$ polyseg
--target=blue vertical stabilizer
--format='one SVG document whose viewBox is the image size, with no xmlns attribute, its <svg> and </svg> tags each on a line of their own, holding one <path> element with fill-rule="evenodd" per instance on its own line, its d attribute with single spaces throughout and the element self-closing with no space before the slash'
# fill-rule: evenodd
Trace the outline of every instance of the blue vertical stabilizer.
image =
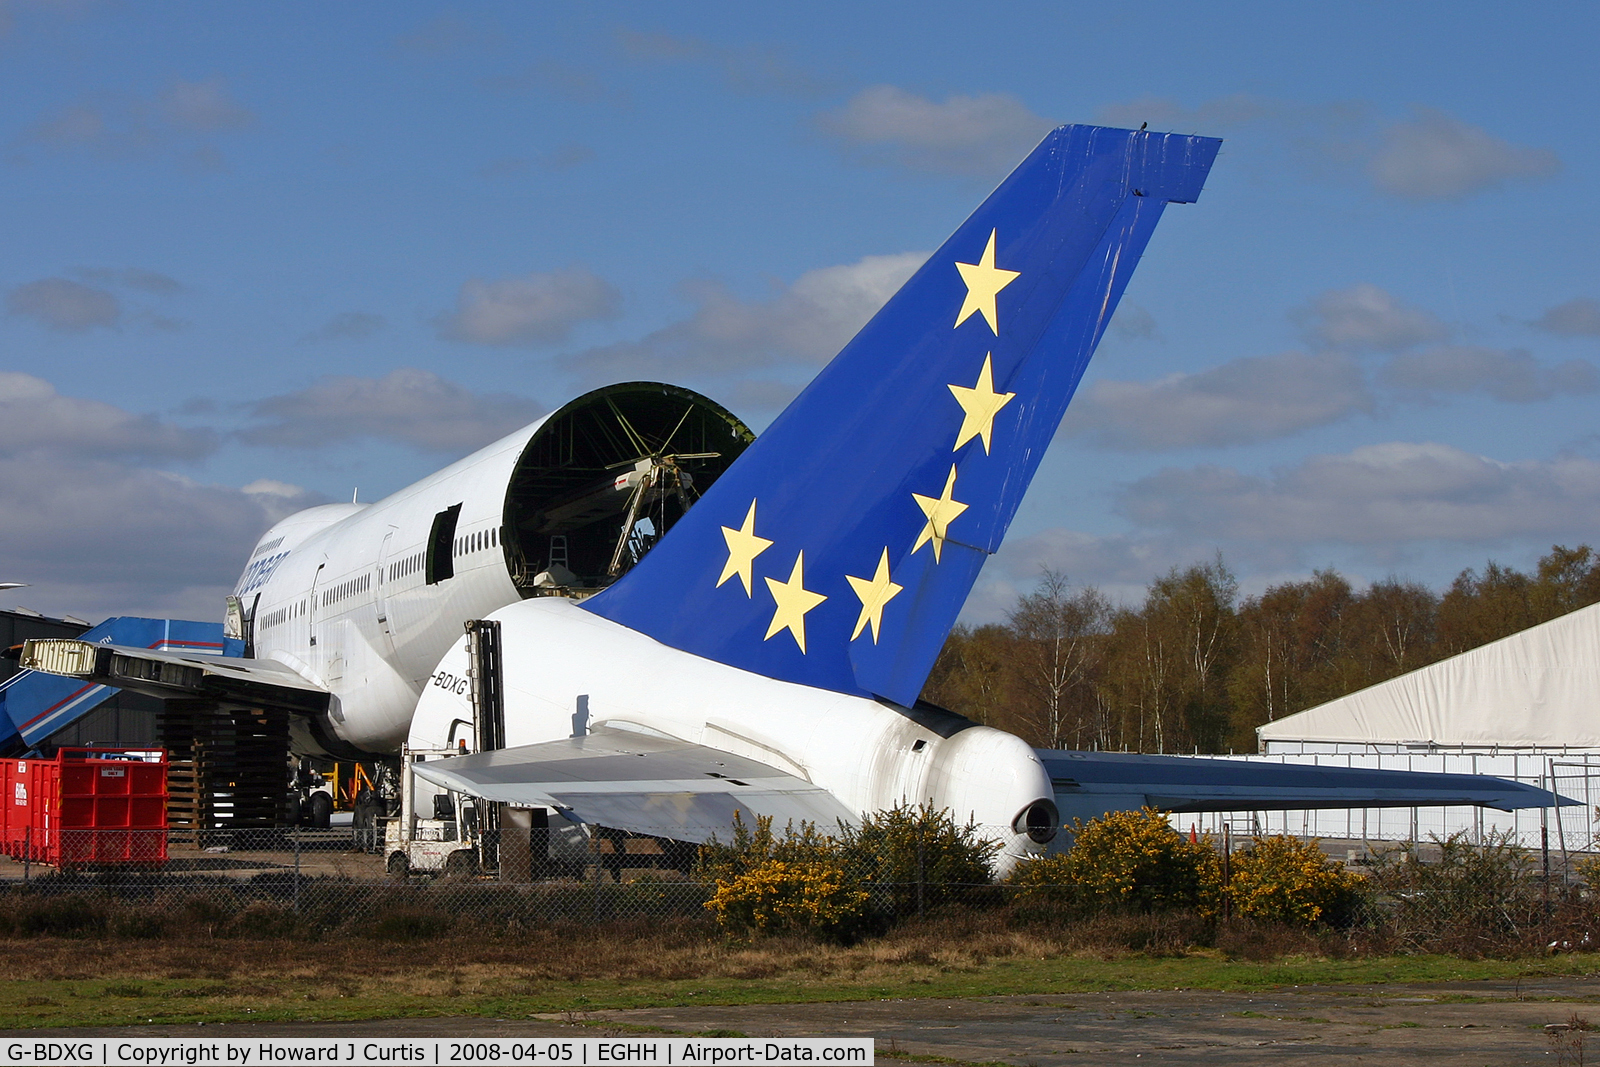
<svg viewBox="0 0 1600 1067">
<path fill-rule="evenodd" d="M 1221 144 L 1217 139 L 1069 125 L 1053 131 L 812 382 L 636 568 L 582 607 L 678 648 L 765 676 L 912 705 L 986 558 L 996 551 L 1166 203 L 1195 201 Z"/>
<path fill-rule="evenodd" d="M 116 694 L 113 688 L 64 677 L 25 670 L 0 684 L 0 736 L 0 750 L 15 751 L 33 748 Z M 238 657 L 243 656 L 244 642 L 224 637 L 221 623 L 116 616 L 85 632 L 79 640 L 164 651 L 181 651 L 195 654 Z"/>
</svg>

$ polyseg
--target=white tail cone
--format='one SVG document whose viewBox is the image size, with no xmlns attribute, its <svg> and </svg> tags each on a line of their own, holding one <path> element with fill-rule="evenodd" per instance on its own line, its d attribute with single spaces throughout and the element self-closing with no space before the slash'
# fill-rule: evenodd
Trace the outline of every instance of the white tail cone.
<svg viewBox="0 0 1600 1067">
<path fill-rule="evenodd" d="M 1033 749 L 1018 737 L 988 727 L 978 726 L 959 731 L 939 745 L 927 779 L 926 796 L 920 799 L 934 807 L 949 810 L 958 824 L 974 824 L 982 837 L 1002 845 L 996 860 L 997 874 L 1004 878 L 1020 861 L 1041 853 L 1060 825 L 1049 775 Z"/>
</svg>

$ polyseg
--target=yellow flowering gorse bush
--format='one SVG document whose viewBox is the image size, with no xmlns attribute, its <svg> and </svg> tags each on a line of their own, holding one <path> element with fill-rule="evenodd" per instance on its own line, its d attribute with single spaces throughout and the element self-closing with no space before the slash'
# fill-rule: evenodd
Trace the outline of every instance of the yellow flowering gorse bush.
<svg viewBox="0 0 1600 1067">
<path fill-rule="evenodd" d="M 1222 860 L 1210 839 L 1190 841 L 1173 828 L 1165 815 L 1149 808 L 1111 812 L 1090 821 L 1073 823 L 1074 843 L 1068 851 L 1027 863 L 1010 881 L 1019 891 L 1014 899 L 1023 906 L 1058 908 L 1081 916 L 1105 912 L 1190 910 L 1208 918 L 1221 915 L 1225 896 L 1231 899 L 1233 913 L 1243 917 L 1302 925 L 1342 920 L 1356 904 L 1367 883 L 1326 859 L 1316 844 L 1287 837 L 1256 838 L 1250 848 L 1233 854 L 1229 881 L 1224 885 Z"/>
<path fill-rule="evenodd" d="M 1348 909 L 1365 884 L 1361 877 L 1348 873 L 1324 856 L 1315 840 L 1303 842 L 1288 836 L 1256 838 L 1250 848 L 1232 856 L 1229 892 L 1236 915 L 1299 925 L 1310 925 L 1335 918 Z"/>
<path fill-rule="evenodd" d="M 1107 910 L 1152 911 L 1185 908 L 1207 911 L 1214 908 L 1221 879 L 1217 855 L 1208 842 L 1191 842 L 1179 835 L 1160 812 L 1144 809 L 1112 812 L 1090 821 L 1075 820 L 1072 826 L 1074 844 L 1068 852 L 1028 864 L 1012 881 L 1025 887 L 1023 900 L 1066 902 L 1085 913 Z"/>
<path fill-rule="evenodd" d="M 791 825 L 780 835 L 773 833 L 771 818 L 758 817 L 753 829 L 736 815 L 731 843 L 712 842 L 701 849 L 697 877 L 718 887 L 706 906 L 727 931 L 742 934 L 804 930 L 847 941 L 921 910 L 943 906 L 965 899 L 973 889 L 991 884 L 993 845 L 976 837 L 975 828 L 958 826 L 946 811 L 903 805 L 864 817 L 858 825 L 840 827 L 837 836 L 821 833 L 811 824 Z"/>
<path fill-rule="evenodd" d="M 723 927 L 739 933 L 758 934 L 789 932 L 814 932 L 847 935 L 861 927 L 868 917 L 869 893 L 848 885 L 845 873 L 837 864 L 818 860 L 787 861 L 767 860 L 728 880 L 717 879 L 715 893 L 706 904 Z"/>
</svg>

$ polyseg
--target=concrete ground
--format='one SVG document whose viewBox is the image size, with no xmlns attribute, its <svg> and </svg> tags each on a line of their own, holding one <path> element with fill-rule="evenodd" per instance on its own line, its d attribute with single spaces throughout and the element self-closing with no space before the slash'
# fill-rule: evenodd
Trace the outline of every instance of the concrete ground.
<svg viewBox="0 0 1600 1067">
<path fill-rule="evenodd" d="M 1419 985 L 1293 987 L 1264 992 L 1163 991 L 751 1006 L 693 1006 L 509 1019 L 449 1018 L 342 1023 L 237 1024 L 25 1031 L 28 1036 L 67 1034 L 79 1036 L 340 1037 L 448 1037 L 529 1036 L 626 1033 L 640 1027 L 675 1032 L 735 1031 L 750 1036 L 874 1036 L 880 1059 L 890 1064 L 900 1057 L 931 1057 L 963 1063 L 1001 1062 L 1026 1067 L 1151 1064 L 1308 1066 L 1373 1065 L 1469 1065 L 1479 1067 L 1600 1061 L 1600 1033 L 1563 1029 L 1574 1020 L 1600 1022 L 1600 979 L 1553 978 Z"/>
</svg>

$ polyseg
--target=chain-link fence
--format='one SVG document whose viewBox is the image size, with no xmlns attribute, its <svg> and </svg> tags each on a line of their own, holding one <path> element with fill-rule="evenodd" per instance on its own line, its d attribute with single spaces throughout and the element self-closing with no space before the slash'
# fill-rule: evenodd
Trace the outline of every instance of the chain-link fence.
<svg viewBox="0 0 1600 1067">
<path fill-rule="evenodd" d="M 1092 924 L 1117 911 L 1133 947 L 1144 945 L 1142 926 L 1182 913 L 1191 942 L 1252 919 L 1251 906 L 1227 879 L 1257 842 L 1246 836 L 1196 840 L 1216 853 L 1220 882 L 1189 900 L 1172 898 L 1158 908 L 1117 908 L 1115 896 L 1090 899 L 1069 877 L 987 880 L 971 858 L 993 852 L 969 831 L 964 838 L 977 847 L 955 855 L 947 838 L 891 831 L 842 849 L 830 839 L 746 841 L 716 849 L 680 848 L 662 840 L 574 828 L 580 851 L 539 841 L 481 840 L 474 862 L 399 869 L 377 830 L 285 828 L 223 831 L 62 831 L 52 840 L 11 845 L 0 866 L 0 933 L 260 937 L 505 935 L 552 924 L 673 923 L 703 929 L 706 934 L 837 928 L 858 937 L 920 915 L 967 909 L 1022 923 Z M 1325 843 L 1326 864 L 1356 885 L 1347 907 L 1324 912 L 1311 924 L 1329 935 L 1391 951 L 1443 951 L 1469 954 L 1600 949 L 1600 899 L 1588 892 L 1585 856 L 1569 850 L 1566 865 L 1502 840 L 1479 844 L 1460 837 L 1357 851 Z M 1291 879 L 1269 892 L 1299 892 Z M 1161 876 L 1147 869 L 1127 875 L 1132 880 Z"/>
<path fill-rule="evenodd" d="M 1252 762 L 1493 776 L 1552 791 L 1580 803 L 1553 808 L 1524 808 L 1509 812 L 1469 805 L 1439 807 L 1333 808 L 1314 810 L 1239 811 L 1173 815 L 1172 824 L 1183 833 L 1192 823 L 1201 831 L 1220 835 L 1223 825 L 1252 826 L 1259 833 L 1372 842 L 1424 841 L 1460 834 L 1480 843 L 1510 835 L 1525 848 L 1579 853 L 1600 850 L 1600 755 L 1576 751 L 1571 753 L 1426 749 L 1393 751 L 1370 745 L 1370 751 L 1346 751 L 1345 746 L 1305 743 L 1292 752 L 1280 742 L 1270 754 L 1213 758 Z"/>
</svg>

